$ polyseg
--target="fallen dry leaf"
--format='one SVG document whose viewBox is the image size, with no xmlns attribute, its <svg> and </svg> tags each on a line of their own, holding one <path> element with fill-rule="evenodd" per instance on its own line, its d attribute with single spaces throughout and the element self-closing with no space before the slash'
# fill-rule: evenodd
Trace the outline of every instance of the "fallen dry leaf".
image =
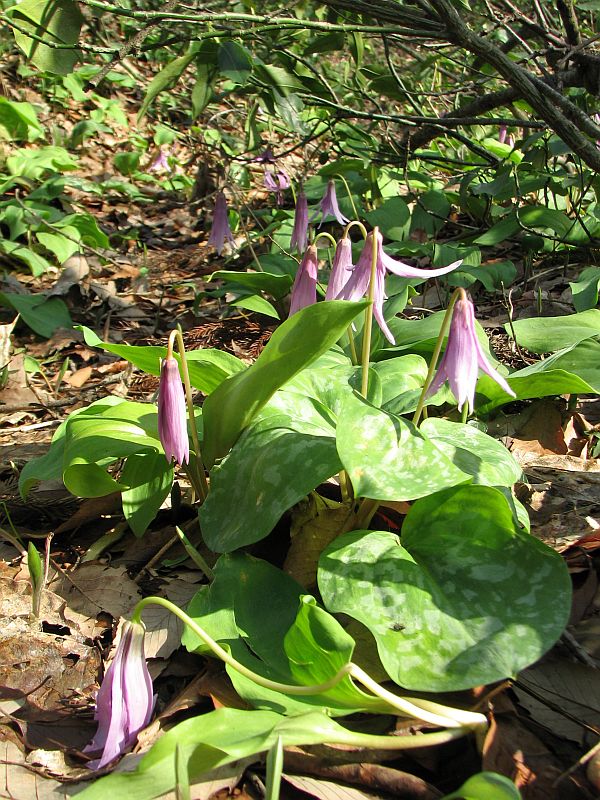
<svg viewBox="0 0 600 800">
<path fill-rule="evenodd" d="M 89 617 L 94 617 L 101 612 L 108 612 L 114 619 L 118 619 L 130 610 L 140 597 L 139 586 L 128 576 L 124 567 L 109 567 L 101 564 L 88 563 L 80 565 L 75 571 L 58 573 L 50 584 L 50 588 L 65 600 L 72 610 Z"/>
</svg>

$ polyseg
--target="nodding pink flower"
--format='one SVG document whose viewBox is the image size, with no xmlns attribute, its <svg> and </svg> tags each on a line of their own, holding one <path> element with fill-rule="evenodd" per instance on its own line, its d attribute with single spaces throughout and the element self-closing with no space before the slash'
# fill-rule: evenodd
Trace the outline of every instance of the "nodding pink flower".
<svg viewBox="0 0 600 800">
<path fill-rule="evenodd" d="M 289 317 L 290 316 L 305 307 L 316 303 L 316 290 L 318 263 L 317 247 L 311 244 L 307 249 L 297 272 L 294 284 L 292 288 Z"/>
<path fill-rule="evenodd" d="M 173 357 L 163 359 L 158 394 L 158 433 L 168 462 L 171 463 L 173 459 L 179 464 L 189 463 L 189 442 L 187 428 L 186 406 L 184 392 L 177 362 Z"/>
<path fill-rule="evenodd" d="M 385 274 L 387 270 L 401 277 L 425 279 L 442 275 L 454 270 L 461 264 L 462 260 L 456 261 L 446 267 L 434 269 L 420 269 L 393 259 L 383 251 L 383 239 L 381 233 L 377 230 L 376 237 L 376 262 L 373 313 L 376 320 L 383 333 L 391 343 L 395 345 L 395 340 L 384 319 L 383 312 L 383 302 L 386 297 L 385 292 Z M 359 300 L 367 294 L 370 280 L 373 246 L 373 232 L 369 232 L 357 264 L 348 281 L 338 296 L 338 299 Z"/>
<path fill-rule="evenodd" d="M 347 237 L 343 237 L 338 241 L 335 253 L 329 282 L 326 291 L 325 300 L 332 300 L 338 298 L 351 277 L 353 265 L 352 262 L 352 241 Z"/>
<path fill-rule="evenodd" d="M 267 147 L 262 153 L 255 157 L 250 160 L 257 163 L 267 164 L 266 163 L 272 164 L 276 163 L 276 159 L 271 148 L 272 147 Z"/>
<path fill-rule="evenodd" d="M 308 208 L 307 199 L 305 194 L 302 190 L 297 198 L 294 220 L 294 224 L 290 242 L 290 249 L 296 248 L 299 253 L 303 253 L 306 249 L 308 241 Z"/>
<path fill-rule="evenodd" d="M 149 724 L 152 714 L 155 702 L 150 675 L 146 664 L 144 652 L 144 637 L 145 629 L 142 623 L 125 622 L 120 641 L 113 660 L 108 668 L 96 697 L 95 719 L 98 723 L 98 729 L 91 743 L 85 747 L 84 752 L 103 752 L 98 760 L 89 762 L 90 769 L 100 769 L 120 755 L 134 743 L 139 732 Z"/>
<path fill-rule="evenodd" d="M 160 147 L 158 153 L 148 168 L 148 172 L 156 171 L 159 172 L 166 171 L 170 171 L 167 154 Z"/>
<path fill-rule="evenodd" d="M 322 214 L 322 218 L 319 226 L 320 228 L 328 215 L 330 215 L 334 217 L 340 225 L 344 225 L 349 222 L 348 218 L 343 215 L 339 208 L 335 187 L 334 179 L 329 179 L 324 196 L 320 202 L 320 206 Z"/>
<path fill-rule="evenodd" d="M 479 369 L 489 376 L 506 392 L 512 396 L 516 396 L 506 381 L 490 364 L 477 337 L 473 304 L 465 294 L 455 302 L 445 351 L 434 378 L 427 391 L 426 397 L 435 394 L 447 379 L 451 390 L 457 401 L 459 411 L 468 401 L 469 411 L 473 412 L 475 392 Z"/>
<path fill-rule="evenodd" d="M 229 225 L 227 201 L 224 192 L 219 192 L 216 197 L 211 231 L 208 244 L 214 246 L 218 254 L 221 255 L 225 241 L 229 242 L 233 246 L 235 242 Z"/>
<path fill-rule="evenodd" d="M 285 189 L 289 188 L 290 184 L 289 176 L 282 170 L 278 169 L 274 171 L 266 171 L 264 175 L 264 186 L 271 192 L 276 193 L 277 199 L 277 204 L 280 205 L 283 203 L 283 193 Z"/>
<path fill-rule="evenodd" d="M 506 139 L 507 135 L 507 126 L 505 125 L 501 125 L 499 126 L 498 135 L 498 140 L 500 143 L 504 143 Z"/>
</svg>

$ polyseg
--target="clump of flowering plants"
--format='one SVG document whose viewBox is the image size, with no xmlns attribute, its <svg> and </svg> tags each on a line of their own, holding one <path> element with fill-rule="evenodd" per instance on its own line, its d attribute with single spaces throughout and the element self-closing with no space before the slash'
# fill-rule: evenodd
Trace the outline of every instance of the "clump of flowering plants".
<svg viewBox="0 0 600 800">
<path fill-rule="evenodd" d="M 199 509 L 199 535 L 217 560 L 186 612 L 163 598 L 144 598 L 135 609 L 132 622 L 139 627 L 143 610 L 150 602 L 165 606 L 185 622 L 184 646 L 222 661 L 238 694 L 254 711 L 223 709 L 174 727 L 144 758 L 133 774 L 107 776 L 81 794 L 87 800 L 110 792 L 140 799 L 171 791 L 177 783 L 176 759 L 189 759 L 190 780 L 247 752 L 227 744 L 233 727 L 258 752 L 292 744 L 337 743 L 396 750 L 438 744 L 485 728 L 485 715 L 420 697 L 419 693 L 456 691 L 508 678 L 539 658 L 559 638 L 569 614 L 570 583 L 561 557 L 529 534 L 527 516 L 511 489 L 522 473 L 509 451 L 474 424 L 467 416 L 528 395 L 527 375 L 502 375 L 463 288 L 452 294 L 448 312 L 429 319 L 427 333 L 412 343 L 429 343 L 430 362 L 406 346 L 405 321 L 386 313 L 386 271 L 412 283 L 454 272 L 461 262 L 429 270 L 391 259 L 377 227 L 369 233 L 360 225 L 367 243 L 354 265 L 347 229 L 335 255 L 335 274 L 335 298 L 317 302 L 319 255 L 316 243 L 307 244 L 289 315 L 252 366 L 214 350 L 185 352 L 181 336 L 174 332 L 166 349 L 107 344 L 84 329 L 87 344 L 100 346 L 161 377 L 159 407 L 110 397 L 74 414 L 58 430 L 48 456 L 30 463 L 20 479 L 24 494 L 35 480 L 60 476 L 71 491 L 86 497 L 121 490 L 125 515 L 135 533 L 142 535 L 171 488 L 174 468 L 185 468 Z M 394 714 L 411 719 L 411 731 L 426 725 L 429 732 L 402 736 L 375 736 L 356 733 L 342 723 L 345 715 L 357 713 Z M 283 518 L 290 521 L 291 544 L 283 569 L 248 554 L 244 549 L 271 534 Z M 99 745 L 110 742 L 101 763 L 132 741 L 128 701 L 111 729 L 101 705 L 108 689 L 99 698 Z M 368 673 L 345 621 L 350 617 L 365 626 L 389 680 L 384 687 Z M 398 530 L 387 531 L 378 508 L 400 500 L 409 508 Z M 201 411 L 191 403 L 191 386 L 207 394 Z M 121 666 L 107 678 L 111 687 L 117 672 L 126 685 L 130 671 Z M 385 335 L 374 345 L 372 316 Z"/>
</svg>

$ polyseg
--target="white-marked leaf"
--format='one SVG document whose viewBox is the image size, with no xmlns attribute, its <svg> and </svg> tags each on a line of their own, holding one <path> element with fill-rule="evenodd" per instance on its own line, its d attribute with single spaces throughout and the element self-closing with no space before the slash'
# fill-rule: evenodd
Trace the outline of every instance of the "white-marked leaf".
<svg viewBox="0 0 600 800">
<path fill-rule="evenodd" d="M 350 477 L 356 496 L 382 500 L 412 500 L 467 481 L 470 476 L 452 463 L 440 449 L 407 420 L 373 407 L 357 395 L 347 396 L 339 416 L 336 439 L 339 456 Z"/>
<path fill-rule="evenodd" d="M 472 476 L 473 483 L 491 486 L 511 486 L 521 478 L 522 471 L 518 463 L 505 446 L 474 426 L 453 422 L 440 418 L 429 418 L 423 422 L 420 428 L 440 451 L 464 472 Z"/>
<path fill-rule="evenodd" d="M 508 678 L 541 657 L 560 636 L 569 616 L 571 588 L 568 573 L 561 556 L 516 526 L 508 503 L 499 490 L 483 486 L 466 485 L 424 498 L 413 505 L 403 525 L 401 542 L 393 533 L 354 531 L 340 536 L 322 553 L 319 570 L 319 587 L 328 610 L 349 614 L 368 627 L 376 639 L 381 660 L 391 678 L 408 689 L 423 691 L 453 691 Z"/>
</svg>

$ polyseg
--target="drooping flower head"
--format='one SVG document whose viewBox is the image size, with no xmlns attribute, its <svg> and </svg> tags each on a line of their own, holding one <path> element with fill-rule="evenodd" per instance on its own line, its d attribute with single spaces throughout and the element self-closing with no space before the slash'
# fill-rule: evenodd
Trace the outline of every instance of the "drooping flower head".
<svg viewBox="0 0 600 800">
<path fill-rule="evenodd" d="M 490 364 L 477 337 L 473 304 L 465 294 L 455 302 L 445 351 L 433 380 L 426 393 L 425 397 L 433 396 L 447 379 L 451 390 L 457 401 L 458 409 L 461 410 L 467 401 L 471 413 L 474 406 L 474 398 L 479 369 L 489 376 L 506 392 L 514 397 L 515 394 L 506 381 Z"/>
<path fill-rule="evenodd" d="M 316 245 L 310 245 L 307 249 L 300 265 L 298 269 L 292 290 L 289 316 L 291 316 L 302 308 L 316 303 L 316 289 L 318 265 L 318 257 Z"/>
<path fill-rule="evenodd" d="M 500 125 L 498 131 L 498 140 L 500 143 L 504 143 L 506 139 L 507 135 L 507 126 L 505 125 Z"/>
<path fill-rule="evenodd" d="M 275 193 L 277 198 L 277 204 L 280 205 L 283 203 L 283 193 L 285 189 L 289 188 L 290 182 L 288 175 L 281 169 L 277 169 L 273 171 L 266 170 L 264 176 L 264 184 L 268 191 Z"/>
<path fill-rule="evenodd" d="M 89 762 L 90 768 L 99 769 L 121 754 L 135 742 L 138 733 L 147 726 L 151 718 L 154 706 L 154 700 L 151 680 L 144 656 L 144 627 L 141 623 L 125 622 L 120 641 L 113 660 L 108 668 L 96 697 L 96 705 L 95 718 L 98 723 L 98 729 L 91 743 L 85 748 L 84 752 L 102 752 L 98 760 Z"/>
<path fill-rule="evenodd" d="M 264 151 L 257 156 L 250 160 L 257 163 L 266 164 L 272 164 L 276 163 L 276 159 L 272 150 L 271 147 L 267 147 Z"/>
<path fill-rule="evenodd" d="M 167 357 L 162 361 L 158 398 L 158 427 L 159 437 L 169 464 L 173 459 L 179 464 L 189 463 L 189 445 L 185 398 L 177 361 L 172 357 Z"/>
<path fill-rule="evenodd" d="M 383 303 L 386 297 L 385 292 L 385 278 L 386 270 L 405 278 L 428 278 L 435 277 L 448 273 L 460 266 L 462 260 L 456 261 L 446 267 L 431 269 L 420 269 L 393 259 L 383 251 L 383 239 L 381 233 L 377 230 L 367 234 L 365 244 L 355 268 L 350 278 L 338 296 L 339 299 L 354 300 L 359 300 L 367 294 L 370 280 L 373 246 L 373 237 L 375 232 L 376 263 L 373 311 L 374 316 L 385 337 L 394 345 L 395 340 L 383 316 Z"/>
<path fill-rule="evenodd" d="M 352 275 L 352 243 L 348 236 L 344 236 L 338 241 L 335 253 L 330 277 L 325 296 L 325 300 L 329 300 L 338 299 Z"/>
<path fill-rule="evenodd" d="M 349 222 L 348 218 L 343 215 L 339 208 L 334 181 L 330 179 L 327 184 L 327 187 L 324 196 L 320 202 L 320 206 L 322 214 L 321 222 L 319 226 L 320 227 L 328 216 L 330 215 L 334 217 L 340 225 L 344 225 Z"/>
<path fill-rule="evenodd" d="M 296 248 L 299 253 L 303 253 L 306 249 L 308 241 L 308 208 L 307 199 L 305 194 L 302 190 L 298 195 L 296 205 L 294 219 L 294 224 L 290 242 L 290 249 Z"/>
<path fill-rule="evenodd" d="M 168 154 L 164 152 L 162 148 L 159 148 L 158 152 L 148 168 L 148 172 L 156 171 L 157 172 L 170 171 L 170 167 L 168 161 Z"/>
<path fill-rule="evenodd" d="M 208 244 L 214 246 L 218 254 L 221 255 L 225 241 L 229 242 L 232 246 L 234 243 L 234 238 L 229 225 L 227 201 L 224 192 L 219 192 L 216 197 L 211 231 Z"/>
</svg>

